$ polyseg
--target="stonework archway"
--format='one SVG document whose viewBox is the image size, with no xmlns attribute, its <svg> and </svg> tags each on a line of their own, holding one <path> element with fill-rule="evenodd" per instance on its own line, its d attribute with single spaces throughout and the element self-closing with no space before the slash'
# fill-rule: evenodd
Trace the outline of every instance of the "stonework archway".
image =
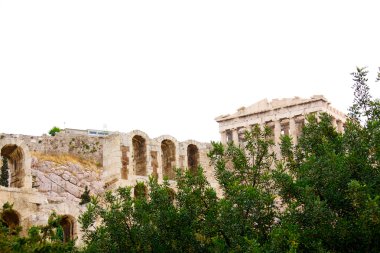
<svg viewBox="0 0 380 253">
<path fill-rule="evenodd" d="M 139 183 L 134 187 L 134 197 L 137 198 L 147 198 L 148 194 L 148 190 L 145 184 Z"/>
<path fill-rule="evenodd" d="M 20 216 L 18 212 L 14 210 L 6 210 L 2 212 L 1 217 L 1 221 L 5 227 L 10 228 L 8 229 L 13 230 L 20 226 Z"/>
<path fill-rule="evenodd" d="M 16 145 L 10 144 L 4 146 L 1 150 L 1 156 L 6 158 L 8 162 L 9 174 L 10 174 L 9 181 L 9 186 L 19 188 L 23 187 L 25 172 L 23 168 L 23 162 L 24 162 L 22 149 Z"/>
<path fill-rule="evenodd" d="M 22 188 L 31 188 L 32 186 L 31 172 L 30 169 L 31 163 L 31 159 L 28 148 L 21 140 L 14 138 L 7 138 L 0 140 L 0 153 L 1 157 L 5 157 L 8 161 L 9 175 L 9 187 Z M 0 165 L 2 165 L 2 159 L 0 159 Z"/>
<path fill-rule="evenodd" d="M 168 188 L 168 193 L 170 201 L 173 203 L 175 200 L 176 193 L 175 193 L 174 189 L 170 188 Z"/>
<path fill-rule="evenodd" d="M 147 150 L 146 141 L 143 137 L 139 135 L 135 135 L 132 139 L 133 153 L 133 162 L 136 176 L 137 175 L 146 176 L 147 174 Z"/>
<path fill-rule="evenodd" d="M 161 148 L 162 168 L 163 176 L 166 177 L 171 180 L 176 178 L 175 177 L 175 173 L 174 169 L 176 165 L 176 148 L 174 142 L 170 140 L 166 139 L 161 142 Z"/>
<path fill-rule="evenodd" d="M 188 163 L 188 167 L 192 172 L 196 172 L 196 170 L 199 164 L 199 151 L 197 146 L 193 144 L 191 144 L 187 146 L 187 153 Z"/>
<path fill-rule="evenodd" d="M 70 215 L 63 215 L 61 219 L 60 224 L 62 228 L 63 232 L 63 240 L 64 242 L 68 242 L 74 240 L 76 233 L 75 228 L 76 230 L 75 218 Z"/>
</svg>

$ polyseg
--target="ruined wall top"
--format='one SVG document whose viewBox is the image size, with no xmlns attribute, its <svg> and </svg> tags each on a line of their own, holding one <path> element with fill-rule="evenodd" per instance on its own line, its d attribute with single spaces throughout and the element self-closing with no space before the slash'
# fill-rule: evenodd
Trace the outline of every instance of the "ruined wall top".
<svg viewBox="0 0 380 253">
<path fill-rule="evenodd" d="M 273 110 L 300 105 L 314 103 L 320 101 L 324 103 L 330 107 L 330 102 L 322 95 L 315 95 L 309 98 L 304 98 L 296 97 L 290 98 L 274 99 L 270 101 L 266 99 L 261 100 L 247 107 L 241 107 L 236 110 L 238 111 L 231 115 L 229 114 L 216 117 L 215 120 L 218 122 L 220 122 L 228 120 L 239 117 L 243 117 L 249 115 L 257 114 L 262 113 Z M 343 116 L 344 114 L 335 109 L 331 107 L 331 110 L 340 115 Z"/>
</svg>

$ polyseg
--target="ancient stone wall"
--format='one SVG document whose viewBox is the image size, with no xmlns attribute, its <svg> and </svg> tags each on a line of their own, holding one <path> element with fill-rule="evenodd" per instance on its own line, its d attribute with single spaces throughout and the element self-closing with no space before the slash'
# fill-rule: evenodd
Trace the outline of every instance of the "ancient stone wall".
<svg viewBox="0 0 380 253">
<path fill-rule="evenodd" d="M 103 161 L 103 147 L 104 137 L 97 137 L 80 134 L 71 134 L 63 131 L 56 134 L 56 136 L 43 135 L 41 136 L 33 136 L 13 134 L 0 134 L 0 140 L 6 138 L 13 138 L 22 141 L 28 148 L 31 152 L 35 152 L 49 154 L 71 154 L 80 157 L 84 159 L 93 161 L 101 165 Z"/>
<path fill-rule="evenodd" d="M 22 233 L 25 234 L 28 228 L 33 225 L 43 225 L 47 224 L 48 218 L 53 211 L 61 215 L 70 215 L 73 219 L 73 230 L 69 232 L 76 237 L 81 238 L 80 232 L 77 228 L 77 219 L 85 207 L 79 205 L 79 198 L 83 191 L 83 186 L 88 185 L 95 192 L 100 192 L 96 189 L 102 189 L 102 182 L 96 182 L 96 174 L 88 172 L 88 168 L 84 168 L 72 159 L 68 160 L 63 158 L 58 154 L 47 156 L 46 154 L 37 152 L 30 152 L 22 138 L 8 136 L 0 139 L 0 148 L 2 156 L 6 157 L 10 163 L 20 165 L 13 168 L 18 170 L 17 176 L 22 184 L 12 184 L 12 172 L 10 176 L 10 183 L 8 187 L 0 186 L 0 206 L 7 202 L 13 205 L 13 211 L 8 214 L 7 226 L 17 226 L 19 225 L 23 227 Z"/>
<path fill-rule="evenodd" d="M 175 190 L 175 168 L 194 168 L 199 165 L 203 167 L 208 176 L 210 181 L 215 182 L 212 169 L 210 166 L 207 154 L 210 148 L 210 144 L 198 142 L 191 140 L 180 142 L 170 135 L 164 135 L 152 139 L 145 133 L 139 130 L 135 130 L 128 133 L 122 133 L 114 134 L 115 138 L 119 138 L 120 144 L 112 145 L 115 149 L 113 156 L 104 156 L 113 158 L 114 163 L 111 167 L 115 169 L 113 175 L 117 176 L 117 180 L 109 180 L 111 188 L 119 186 L 132 186 L 141 181 L 147 182 L 151 175 L 157 177 L 159 182 L 162 182 L 164 178 L 167 178 Z M 104 145 L 104 153 L 108 153 L 109 148 Z M 116 145 L 120 146 L 116 152 Z M 105 165 L 108 162 L 104 161 Z"/>
<path fill-rule="evenodd" d="M 69 200 L 79 203 L 79 199 L 85 188 L 87 186 L 93 194 L 100 194 L 104 192 L 104 184 L 101 178 L 101 169 L 94 166 L 89 166 L 87 167 L 76 161 L 71 159 L 66 161 L 62 159 L 62 162 L 55 162 L 46 160 L 43 156 L 38 157 L 34 156 L 32 160 L 31 168 L 33 180 L 33 188 L 35 188 L 46 196 L 51 203 L 57 203 Z"/>
<path fill-rule="evenodd" d="M 189 168 L 193 170 L 199 165 L 203 167 L 212 186 L 217 186 L 207 156 L 210 145 L 191 140 L 180 142 L 171 136 L 165 135 L 152 139 L 144 132 L 137 130 L 126 133 L 111 133 L 104 136 L 88 136 L 86 131 L 63 131 L 54 136 L 32 136 L 9 134 L 0 134 L 0 145 L 1 155 L 8 159 L 11 174 L 9 187 L 0 187 L 0 206 L 6 202 L 13 203 L 15 212 L 9 215 L 9 223 L 23 225 L 25 234 L 27 226 L 46 224 L 49 216 L 53 211 L 64 216 L 63 223 L 65 238 L 81 238 L 80 228 L 77 221 L 80 214 L 86 209 L 79 204 L 81 195 L 87 186 L 91 194 L 102 194 L 107 190 L 111 190 L 121 186 L 134 186 L 139 182 L 148 182 L 150 176 L 156 176 L 161 183 L 167 177 L 174 192 L 176 188 L 175 175 L 175 168 Z M 145 188 L 144 192 L 148 193 L 149 189 Z"/>
</svg>

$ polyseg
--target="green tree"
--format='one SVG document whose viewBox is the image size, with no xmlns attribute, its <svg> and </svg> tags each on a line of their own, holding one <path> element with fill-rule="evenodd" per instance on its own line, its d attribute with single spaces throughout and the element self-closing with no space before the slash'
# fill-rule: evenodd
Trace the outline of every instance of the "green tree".
<svg viewBox="0 0 380 253">
<path fill-rule="evenodd" d="M 92 199 L 91 203 L 87 205 L 87 211 L 79 218 L 84 234 L 85 252 L 130 252 L 142 251 L 165 252 L 256 252 L 262 250 L 274 225 L 276 210 L 274 206 L 275 192 L 271 178 L 271 170 L 275 157 L 273 151 L 273 143 L 271 129 L 267 128 L 263 130 L 257 126 L 245 133 L 246 141 L 244 146 L 237 146 L 231 143 L 226 147 L 219 143 L 212 143 L 213 147 L 209 155 L 216 171 L 217 179 L 224 194 L 223 198 L 218 198 L 215 191 L 209 184 L 200 166 L 196 171 L 184 170 L 177 170 L 176 182 L 177 189 L 175 193 L 166 180 L 161 184 L 157 182 L 157 178 L 151 177 L 147 186 L 139 182 L 134 189 L 134 197 L 132 197 L 132 187 L 120 188 L 115 192 L 107 192 L 102 200 L 98 197 Z M 144 194 L 148 185 L 149 191 L 149 197 Z"/>
<path fill-rule="evenodd" d="M 82 225 L 86 246 L 84 252 L 134 252 L 138 251 L 169 252 L 204 252 L 212 242 L 212 237 L 216 234 L 212 232 L 215 226 L 209 224 L 215 222 L 215 214 L 217 198 L 215 192 L 209 185 L 201 169 L 195 174 L 189 171 L 178 171 L 177 180 L 178 191 L 174 193 L 167 181 L 159 185 L 156 178 L 151 177 L 148 185 L 150 190 L 148 199 L 144 194 L 138 194 L 134 198 L 130 187 L 120 188 L 114 192 L 107 192 L 103 201 L 93 198 L 85 213 L 79 217 L 79 221 Z M 139 183 L 137 189 L 144 189 L 144 185 Z M 95 225 L 98 220 L 99 224 Z"/>
<path fill-rule="evenodd" d="M 6 157 L 3 157 L 2 162 L 1 172 L 0 179 L 0 185 L 2 186 L 9 187 L 9 174 L 8 161 Z"/>
<path fill-rule="evenodd" d="M 56 134 L 57 133 L 61 131 L 62 130 L 58 127 L 55 126 L 49 130 L 49 134 L 52 136 L 55 136 Z"/>
<path fill-rule="evenodd" d="M 271 129 L 267 127 L 261 129 L 257 124 L 249 131 L 245 131 L 245 141 L 243 145 L 238 146 L 231 142 L 226 147 L 220 143 L 212 143 L 212 149 L 209 154 L 211 161 L 215 168 L 217 179 L 223 191 L 223 197 L 220 199 L 216 225 L 220 234 L 217 240 L 221 251 L 247 252 L 260 251 L 266 243 L 270 234 L 276 216 L 275 199 L 275 193 L 271 177 L 271 169 L 275 160 L 275 155 L 273 151 L 274 144 Z"/>
<path fill-rule="evenodd" d="M 85 188 L 85 189 L 80 198 L 81 199 L 80 204 L 81 205 L 83 205 L 89 203 L 91 200 L 90 191 L 86 185 Z"/>
<path fill-rule="evenodd" d="M 338 133 L 331 123 L 332 117 L 326 114 L 320 115 L 319 120 L 313 115 L 309 116 L 298 145 L 293 146 L 289 137 L 284 137 L 281 144 L 283 159 L 279 163 L 274 176 L 279 193 L 284 203 L 285 212 L 280 217 L 281 225 L 272 230 L 270 248 L 274 252 L 286 251 L 311 252 L 380 252 L 380 125 L 379 100 L 373 99 L 370 95 L 366 77 L 367 73 L 366 68 L 357 68 L 356 72 L 352 73 L 354 80 L 354 102 L 350 110 L 350 119 L 346 122 L 344 134 Z"/>
</svg>

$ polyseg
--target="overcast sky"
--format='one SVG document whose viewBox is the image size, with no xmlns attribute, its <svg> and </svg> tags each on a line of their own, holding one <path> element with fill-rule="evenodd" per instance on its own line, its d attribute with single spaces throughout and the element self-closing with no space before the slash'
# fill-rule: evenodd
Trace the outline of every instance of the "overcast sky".
<svg viewBox="0 0 380 253">
<path fill-rule="evenodd" d="M 103 129 L 126 132 L 136 129 L 144 131 L 152 138 L 168 133 L 180 141 L 191 139 L 202 141 L 219 140 L 218 126 L 214 118 L 222 114 L 234 113 L 240 106 L 248 106 L 264 98 L 309 97 L 315 94 L 322 94 L 337 108 L 345 112 L 353 99 L 351 87 L 352 83 L 350 73 L 358 66 L 368 66 L 370 71 L 370 82 L 373 96 L 380 97 L 379 83 L 374 82 L 376 72 L 380 64 L 380 1 L 294 1 L 290 0 L 266 1 L 210 1 L 204 0 L 174 1 L 97 1 L 93 0 L 37 1 L 0 0 L 0 132 L 39 135 L 45 133 L 53 126 L 86 129 Z"/>
</svg>

